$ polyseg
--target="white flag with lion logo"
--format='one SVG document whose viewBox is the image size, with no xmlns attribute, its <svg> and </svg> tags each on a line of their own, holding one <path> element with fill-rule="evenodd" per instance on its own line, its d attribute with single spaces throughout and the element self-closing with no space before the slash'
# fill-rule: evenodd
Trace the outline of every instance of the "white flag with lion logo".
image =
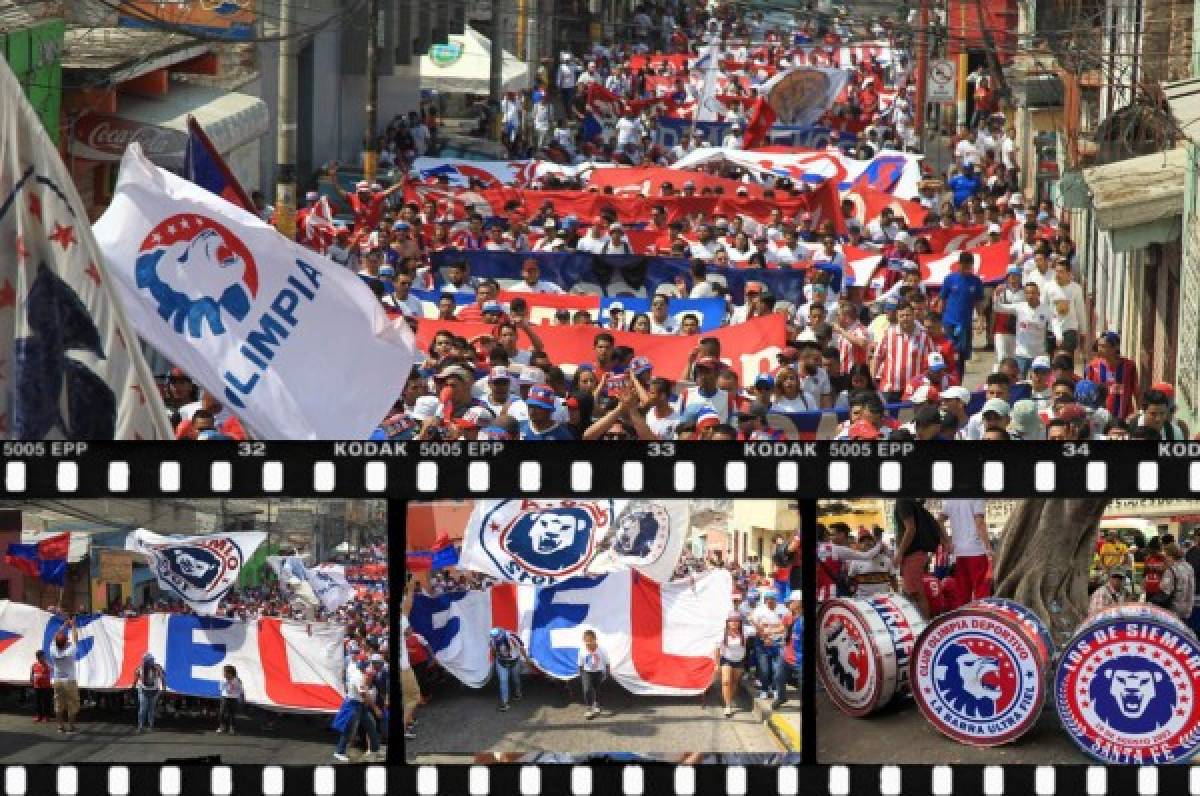
<svg viewBox="0 0 1200 796">
<path fill-rule="evenodd" d="M 242 421 L 254 436 L 265 439 L 366 439 L 393 406 L 418 358 L 412 333 L 405 322 L 392 320 L 361 278 L 280 234 L 256 216 L 149 162 L 135 143 L 126 150 L 112 203 L 93 229 L 132 325 L 140 336 L 190 375 Z"/>
<path fill-rule="evenodd" d="M 264 532 L 233 532 L 194 536 L 163 536 L 145 529 L 139 529 L 126 536 L 126 549 L 144 554 L 149 567 L 156 577 L 160 588 L 165 594 L 185 602 L 198 614 L 210 616 L 217 613 L 221 601 L 235 585 L 246 564 L 268 535 Z"/>
</svg>

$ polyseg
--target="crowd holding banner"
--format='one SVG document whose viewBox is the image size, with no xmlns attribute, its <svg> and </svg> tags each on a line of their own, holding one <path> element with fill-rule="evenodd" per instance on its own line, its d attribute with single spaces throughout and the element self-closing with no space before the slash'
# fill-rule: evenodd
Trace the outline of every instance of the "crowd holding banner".
<svg viewBox="0 0 1200 796">
<path fill-rule="evenodd" d="M 776 537 L 769 571 L 755 560 L 725 563 L 718 550 L 700 561 L 684 552 L 691 521 L 690 503 L 676 500 L 524 500 L 477 500 L 462 532 L 462 547 L 453 563 L 414 568 L 430 575 L 409 579 L 404 619 L 406 643 L 401 664 L 407 738 L 415 739 L 415 707 L 430 699 L 443 673 L 474 689 L 498 682 L 501 711 L 508 711 L 510 698 L 520 698 L 523 673 L 567 682 L 580 677 L 589 720 L 600 714 L 597 688 L 608 675 L 629 692 L 640 695 L 681 696 L 704 694 L 725 668 L 759 684 L 759 697 L 773 699 L 775 709 L 787 701 L 786 691 L 800 669 L 799 534 Z M 443 528 L 429 557 L 436 561 L 451 544 Z M 734 715 L 736 695 L 725 687 L 726 718 Z M 424 551 L 412 551 L 408 560 L 417 561 Z"/>
<path fill-rule="evenodd" d="M 0 600 L 0 684 L 33 687 L 39 722 L 57 718 L 60 732 L 77 732 L 77 716 L 90 720 L 112 721 L 136 695 L 138 732 L 154 732 L 156 719 L 205 721 L 217 705 L 218 732 L 245 732 L 247 712 L 268 730 L 276 729 L 282 714 L 308 714 L 339 731 L 337 761 L 347 761 L 346 747 L 363 731 L 366 760 L 383 758 L 379 738 L 387 735 L 389 615 L 386 541 L 371 544 L 336 561 L 311 562 L 295 554 L 266 559 L 276 577 L 257 587 L 237 588 L 238 576 L 266 535 L 260 532 L 215 533 L 197 536 L 162 536 L 140 528 L 126 536 L 126 548 L 143 554 L 158 583 L 160 596 L 136 607 L 130 597 L 91 612 L 64 610 L 62 605 L 46 607 Z M 54 584 L 54 563 L 65 560 L 68 533 L 30 545 L 9 544 L 6 561 L 32 561 L 26 547 L 43 563 L 28 567 L 42 579 Z M 53 709 L 40 689 L 54 687 Z"/>
<path fill-rule="evenodd" d="M 696 2 L 649 2 L 634 11 L 647 33 L 562 56 L 539 72 L 537 89 L 504 97 L 499 109 L 509 160 L 440 160 L 429 144 L 438 137 L 416 113 L 394 120 L 380 140 L 382 161 L 399 167 L 389 188 L 363 180 L 346 192 L 331 165 L 332 192 L 306 191 L 295 244 L 281 244 L 262 203 L 251 210 L 209 144 L 190 140 L 189 183 L 149 163 L 135 144 L 126 151 L 112 203 L 93 230 L 65 219 L 85 217 L 72 190 L 55 191 L 57 223 L 35 217 L 46 197 L 24 195 L 65 172 L 5 69 L 3 147 L 41 170 L 13 187 L 18 224 L 46 232 L 20 237 L 24 253 L 44 261 L 36 280 L 13 275 L 16 315 L 50 296 L 86 313 L 98 331 L 49 351 L 36 327 L 16 370 L 9 426 L 15 435 L 162 437 L 169 425 L 177 438 L 779 439 L 811 428 L 838 438 L 997 439 L 1188 438 L 1192 432 L 1174 417 L 1174 386 L 1140 378 L 1120 329 L 1098 329 L 1091 317 L 1071 229 L 1019 170 L 1019 145 L 984 68 L 968 76 L 973 114 L 950 142 L 952 166 L 936 175 L 921 147 L 947 143 L 917 128 L 909 23 L 804 11 L 787 19 Z M 138 354 L 116 354 L 133 331 L 158 352 L 165 382 L 156 390 Z M 980 330 L 994 359 L 984 383 L 963 384 Z M 35 411 L 29 400 L 61 389 L 91 398 Z M 772 143 L 772 131 L 829 130 L 802 146 Z M 671 301 L 716 300 L 725 306 L 719 323 L 713 310 L 671 309 Z M 64 352 L 80 345 L 97 353 L 90 371 Z M 602 303 L 551 307 L 558 294 Z M 623 307 L 625 298 L 649 301 L 649 313 Z M 706 124 L 728 125 L 704 140 L 696 133 Z M 679 134 L 668 147 L 660 121 Z M 81 390 L 97 378 L 105 390 Z"/>
</svg>

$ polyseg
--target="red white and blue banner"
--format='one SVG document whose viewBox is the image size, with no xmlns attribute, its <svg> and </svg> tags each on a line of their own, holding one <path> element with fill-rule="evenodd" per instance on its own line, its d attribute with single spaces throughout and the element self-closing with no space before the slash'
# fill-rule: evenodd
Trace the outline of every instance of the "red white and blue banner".
<svg viewBox="0 0 1200 796">
<path fill-rule="evenodd" d="M 661 284 L 675 284 L 678 278 L 690 280 L 690 261 L 684 258 L 654 257 L 631 255 L 601 256 L 584 253 L 499 252 L 473 250 L 469 251 L 445 251 L 433 253 L 430 260 L 437 270 L 456 262 L 466 262 L 471 276 L 478 279 L 520 280 L 522 262 L 531 258 L 539 264 L 542 279 L 569 289 L 585 289 L 591 293 L 620 298 L 626 294 L 649 298 Z M 726 267 L 707 265 L 706 280 L 723 284 L 736 304 L 744 303 L 746 283 L 758 281 L 773 295 L 797 306 L 806 302 L 803 292 L 807 272 L 801 269 L 755 268 Z M 444 281 L 439 273 L 436 291 Z"/>
<path fill-rule="evenodd" d="M 848 191 L 860 180 L 871 187 L 909 200 L 918 194 L 921 177 L 920 168 L 922 156 L 894 151 L 885 151 L 868 161 L 860 161 L 849 157 L 836 150 L 801 152 L 783 152 L 748 150 L 709 147 L 695 150 L 674 163 L 671 168 L 679 170 L 694 170 L 710 164 L 726 162 L 754 172 L 813 182 L 819 182 L 832 178 L 840 191 Z"/>
<path fill-rule="evenodd" d="M 732 608 L 732 578 L 726 570 L 712 570 L 685 580 L 662 584 L 629 570 L 598 577 L 577 577 L 548 587 L 502 583 L 486 591 L 457 592 L 438 596 L 415 595 L 409 618 L 412 628 L 429 642 L 440 665 L 465 684 L 478 689 L 487 683 L 492 673 L 487 635 L 493 626 L 507 629 L 519 636 L 535 666 L 550 676 L 565 681 L 578 675 L 577 657 L 584 629 L 595 630 L 617 682 L 632 693 L 647 695 L 694 695 L 704 692 L 712 682 L 715 666 L 713 653 L 719 644 L 725 619 Z"/>
<path fill-rule="evenodd" d="M 55 147 L 6 62 L 0 58 L 0 252 L 0 438 L 21 440 L 60 439 L 167 439 L 171 436 L 160 395 L 124 312 L 108 268 L 92 234 L 86 208 Z"/>
<path fill-rule="evenodd" d="M 713 331 L 705 335 L 719 339 L 723 359 L 741 379 L 743 384 L 750 383 L 760 373 L 773 373 L 778 366 L 777 356 L 788 344 L 786 318 L 781 314 L 775 313 Z M 616 346 L 629 346 L 653 363 L 655 372 L 675 380 L 686 366 L 699 338 L 695 336 L 649 334 L 612 330 Z M 593 361 L 596 326 L 549 326 L 541 336 L 547 354 L 553 362 L 562 364 L 569 370 L 571 365 Z M 437 331 L 444 330 L 471 341 L 485 335 L 495 336 L 495 326 L 484 323 L 423 319 L 418 322 L 417 341 L 422 350 L 429 350 Z M 521 330 L 517 344 L 524 349 L 532 344 Z"/>
<path fill-rule="evenodd" d="M 223 598 L 235 586 L 246 563 L 266 538 L 265 531 L 217 533 L 197 536 L 164 536 L 139 528 L 126 536 L 126 549 L 144 555 L 163 592 L 185 602 L 198 614 L 210 616 L 216 613 Z"/>
<path fill-rule="evenodd" d="M 389 410 L 417 359 L 408 325 L 389 318 L 371 291 L 354 274 L 295 242 L 289 241 L 256 216 L 149 162 L 135 143 L 126 150 L 112 203 L 93 229 L 123 305 L 139 335 L 229 407 L 255 437 L 270 439 L 365 439 Z M 354 385 L 354 389 L 329 389 L 334 384 Z"/>
<path fill-rule="evenodd" d="M 95 614 L 78 618 L 77 680 L 81 689 L 122 690 L 132 688 L 136 670 L 149 651 L 165 671 L 164 686 L 168 692 L 217 699 L 224 665 L 233 665 L 244 685 L 247 702 L 279 710 L 335 713 L 343 701 L 343 628 L 329 623 L 308 623 L 272 618 L 249 621 L 178 614 L 157 613 L 129 618 Z M 64 626 L 64 618 L 30 605 L 0 600 L 0 683 L 28 686 L 30 668 L 37 650 L 49 650 L 53 637 Z"/>
</svg>

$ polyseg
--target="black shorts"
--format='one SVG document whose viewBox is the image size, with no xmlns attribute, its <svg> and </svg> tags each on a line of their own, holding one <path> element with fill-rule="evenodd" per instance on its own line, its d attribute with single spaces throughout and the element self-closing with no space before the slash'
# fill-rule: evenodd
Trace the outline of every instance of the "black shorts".
<svg viewBox="0 0 1200 796">
<path fill-rule="evenodd" d="M 745 667 L 745 660 L 737 661 L 732 661 L 725 658 L 721 656 L 720 661 L 720 665 L 727 665 L 736 668 L 740 669 Z"/>
</svg>

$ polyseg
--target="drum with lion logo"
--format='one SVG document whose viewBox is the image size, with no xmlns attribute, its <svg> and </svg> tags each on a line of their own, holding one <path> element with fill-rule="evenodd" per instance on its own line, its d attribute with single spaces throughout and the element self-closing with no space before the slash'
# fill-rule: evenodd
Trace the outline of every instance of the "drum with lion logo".
<svg viewBox="0 0 1200 796">
<path fill-rule="evenodd" d="M 882 594 L 863 598 L 826 600 L 820 607 L 818 617 L 818 674 L 832 702 L 843 712 L 856 717 L 869 715 L 892 701 L 909 695 L 909 661 L 915 640 L 926 623 L 910 600 L 898 594 Z"/>
<path fill-rule="evenodd" d="M 933 619 L 917 639 L 913 649 L 911 671 L 914 701 L 927 720 L 940 732 L 962 743 L 985 748 L 1014 741 L 1031 728 L 1041 715 L 1048 687 L 1049 652 L 1034 623 L 1009 606 L 973 603 Z"/>
<path fill-rule="evenodd" d="M 1088 618 L 1062 651 L 1055 677 L 1055 703 L 1063 728 L 1086 755 L 1105 763 L 1138 764 L 1165 764 L 1189 761 L 1200 749 L 1200 707 L 1196 703 L 1196 683 L 1200 682 L 1200 642 L 1176 615 L 1155 606 L 1136 604 L 1111 607 Z"/>
</svg>

